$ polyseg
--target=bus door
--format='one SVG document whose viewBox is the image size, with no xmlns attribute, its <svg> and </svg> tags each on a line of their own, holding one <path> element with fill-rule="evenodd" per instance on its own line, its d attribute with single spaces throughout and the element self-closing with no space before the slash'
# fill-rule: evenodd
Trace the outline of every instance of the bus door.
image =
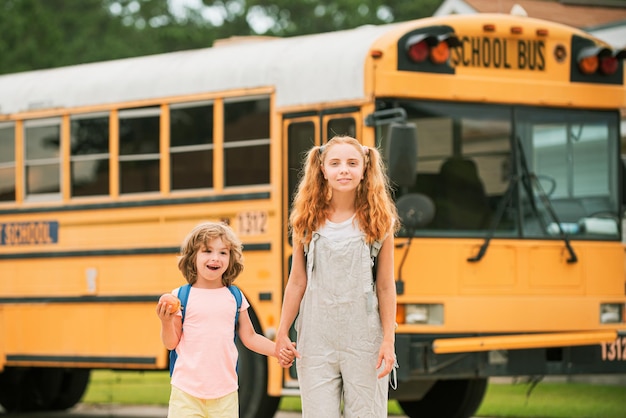
<svg viewBox="0 0 626 418">
<path fill-rule="evenodd" d="M 307 151 L 314 145 L 320 145 L 320 122 L 319 115 L 315 112 L 304 114 L 286 115 L 283 121 L 282 138 L 283 149 L 281 155 L 283 156 L 282 171 L 283 190 L 282 209 L 283 219 L 281 223 L 283 229 L 282 233 L 283 251 L 283 290 L 286 285 L 291 265 L 291 256 L 293 250 L 288 228 L 288 220 L 292 199 L 300 177 L 303 162 Z M 284 373 L 283 394 L 288 394 L 289 389 L 297 390 L 296 370 L 295 365 Z M 295 332 L 293 326 L 290 331 L 292 341 L 295 341 Z"/>
</svg>

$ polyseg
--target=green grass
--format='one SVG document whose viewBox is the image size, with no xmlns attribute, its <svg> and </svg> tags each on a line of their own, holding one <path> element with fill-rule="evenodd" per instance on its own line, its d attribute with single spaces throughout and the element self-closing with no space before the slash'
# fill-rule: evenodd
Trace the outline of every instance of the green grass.
<svg viewBox="0 0 626 418">
<path fill-rule="evenodd" d="M 626 418 L 626 386 L 595 385 L 576 383 L 550 383 L 544 382 L 538 384 L 527 398 L 528 384 L 490 384 L 483 402 L 476 415 L 483 417 L 513 417 L 517 418 L 530 417 L 555 418 Z"/>
<path fill-rule="evenodd" d="M 622 386 L 540 382 L 527 398 L 528 384 L 489 384 L 485 398 L 476 415 L 482 417 L 504 418 L 508 417 L 523 418 L 530 417 L 553 418 L 622 418 L 626 416 L 626 387 Z M 91 380 L 82 402 L 93 404 L 126 404 L 167 405 L 170 389 L 168 372 L 134 372 L 98 370 L 92 372 Z M 280 409 L 286 411 L 300 411 L 300 401 L 299 397 L 283 397 L 280 404 Z M 389 401 L 389 415 L 403 415 L 400 407 L 395 401 Z"/>
</svg>

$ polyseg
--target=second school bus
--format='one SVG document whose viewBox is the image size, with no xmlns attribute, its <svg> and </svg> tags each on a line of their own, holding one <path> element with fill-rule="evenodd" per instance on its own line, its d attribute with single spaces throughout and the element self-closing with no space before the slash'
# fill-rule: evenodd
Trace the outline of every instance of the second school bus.
<svg viewBox="0 0 626 418">
<path fill-rule="evenodd" d="M 80 400 L 92 369 L 167 370 L 168 356 L 160 341 L 155 305 L 159 295 L 184 283 L 176 265 L 180 242 L 189 230 L 206 219 L 228 222 L 244 241 L 245 270 L 237 282 L 251 303 L 250 314 L 258 330 L 272 339 L 277 328 L 292 252 L 286 221 L 305 151 L 337 134 L 348 134 L 385 152 L 403 225 L 396 239 L 398 389 L 390 392 L 409 416 L 470 416 L 481 403 L 489 376 L 556 375 L 626 372 L 625 301 L 620 109 L 626 108 L 624 54 L 581 31 L 550 22 L 500 14 L 435 18 L 285 39 L 246 39 L 223 42 L 211 48 L 0 76 L 0 404 L 8 411 L 66 409 Z M 298 394 L 296 375 L 242 348 L 239 365 L 242 417 L 273 416 L 281 396 Z"/>
</svg>

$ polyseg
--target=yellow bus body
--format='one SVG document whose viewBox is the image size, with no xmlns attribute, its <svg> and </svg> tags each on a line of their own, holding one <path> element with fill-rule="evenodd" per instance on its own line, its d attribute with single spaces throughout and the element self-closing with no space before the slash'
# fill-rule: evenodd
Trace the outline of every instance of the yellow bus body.
<svg viewBox="0 0 626 418">
<path fill-rule="evenodd" d="M 398 391 L 392 391 L 409 417 L 448 406 L 461 416 L 471 415 L 481 402 L 488 376 L 626 372 L 626 286 L 621 222 L 620 109 L 626 108 L 624 55 L 581 31 L 547 21 L 491 14 L 428 19 L 285 39 L 235 41 L 204 49 L 0 76 L 0 403 L 8 410 L 72 407 L 84 390 L 78 370 L 100 369 L 167 370 L 168 354 L 161 343 L 155 307 L 159 296 L 185 283 L 176 265 L 181 239 L 198 223 L 209 220 L 228 222 L 243 241 L 245 269 L 236 282 L 250 302 L 250 312 L 259 332 L 274 338 L 292 255 L 287 219 L 304 151 L 338 133 L 347 133 L 391 156 L 393 124 L 416 125 L 418 142 L 416 181 L 396 183 L 396 197 L 424 195 L 437 208 L 431 221 L 413 228 L 406 226 L 397 236 L 395 255 L 398 304 L 396 348 L 400 365 Z M 242 417 L 273 416 L 280 396 L 298 394 L 296 370 L 284 371 L 275 362 L 240 350 Z M 490 220 L 478 226 L 453 224 L 473 218 L 474 196 L 456 204 L 447 189 L 460 196 L 470 187 L 445 185 L 447 160 L 470 160 L 478 169 Z M 577 57 L 597 48 L 599 58 L 616 57 L 614 73 L 579 74 Z M 23 375 L 35 383 L 55 381 L 45 392 L 49 402 L 42 406 L 21 402 Z M 418 62 L 422 39 L 429 48 L 448 43 L 451 55 L 444 63 Z M 554 182 L 547 193 L 534 183 L 535 173 Z M 71 393 L 63 392 L 70 385 L 81 387 Z M 553 217 L 544 201 L 555 206 Z"/>
</svg>

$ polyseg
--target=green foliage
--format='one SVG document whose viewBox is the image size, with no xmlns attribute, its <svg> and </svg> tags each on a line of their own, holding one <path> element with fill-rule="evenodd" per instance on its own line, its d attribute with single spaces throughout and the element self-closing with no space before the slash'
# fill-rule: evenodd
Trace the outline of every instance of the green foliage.
<svg viewBox="0 0 626 418">
<path fill-rule="evenodd" d="M 252 35 L 291 36 L 351 28 L 366 24 L 378 24 L 408 20 L 432 15 L 443 0 L 404 1 L 398 0 L 385 2 L 377 0 L 247 0 L 203 0 L 203 10 L 186 9 L 176 12 L 171 8 L 173 0 L 1 0 L 0 6 L 0 74 L 55 67 L 211 46 L 216 39 Z"/>
<path fill-rule="evenodd" d="M 418 2 L 401 0 L 384 1 L 376 0 L 345 0 L 341 1 L 331 0 L 301 0 L 296 2 L 292 0 L 251 0 L 249 9 L 269 17 L 275 24 L 268 29 L 268 33 L 277 36 L 290 36 L 332 31 L 369 24 L 380 24 L 404 21 L 431 16 L 443 1 L 441 0 L 423 0 Z"/>
<path fill-rule="evenodd" d="M 0 67 L 0 73 L 13 72 L 66 65 L 105 59 L 119 58 L 133 55 L 134 51 L 128 43 L 121 41 L 133 34 L 117 20 L 111 18 L 103 7 L 101 0 L 70 1 L 66 0 L 7 0 L 0 3 Z"/>
</svg>

